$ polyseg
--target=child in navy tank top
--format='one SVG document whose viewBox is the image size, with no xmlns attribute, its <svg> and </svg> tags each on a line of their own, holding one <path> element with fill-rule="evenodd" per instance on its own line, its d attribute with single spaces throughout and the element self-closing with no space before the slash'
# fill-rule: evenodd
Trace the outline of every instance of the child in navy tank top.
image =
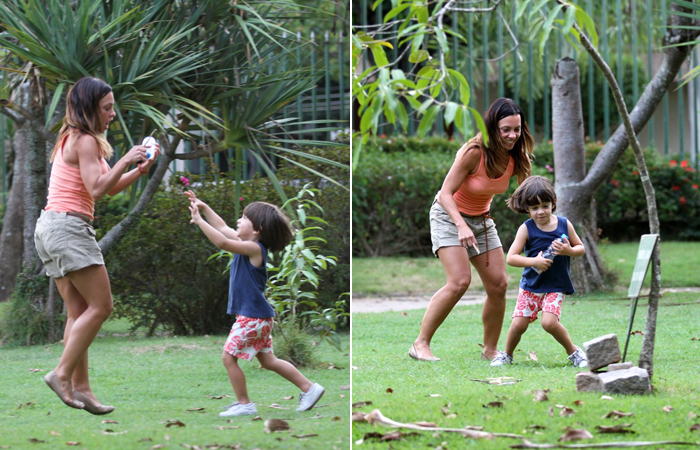
<svg viewBox="0 0 700 450">
<path fill-rule="evenodd" d="M 256 357 L 263 368 L 275 372 L 301 389 L 297 411 L 309 411 L 318 401 L 326 390 L 318 384 L 311 382 L 290 363 L 279 359 L 273 354 L 271 333 L 275 313 L 264 297 L 267 275 L 266 265 L 268 251 L 282 251 L 294 236 L 288 219 L 278 207 L 264 202 L 254 202 L 246 206 L 235 230 L 231 228 L 206 204 L 197 198 L 192 191 L 186 191 L 190 201 L 191 223 L 197 224 L 210 241 L 220 249 L 234 253 L 230 274 L 228 312 L 237 317 L 224 347 L 222 359 L 238 401 L 227 406 L 220 416 L 225 417 L 257 414 L 257 409 L 248 396 L 245 376 L 238 364 L 239 358 L 250 361 Z M 207 221 L 200 216 L 200 208 L 206 217 Z"/>
<path fill-rule="evenodd" d="M 587 367 L 587 358 L 583 351 L 574 345 L 566 329 L 560 321 L 562 303 L 566 295 L 574 294 L 574 290 L 569 273 L 570 257 L 579 257 L 585 253 L 585 249 L 572 224 L 565 218 L 552 214 L 556 209 L 556 196 L 554 188 L 548 179 L 540 176 L 531 176 L 522 183 L 508 200 L 508 207 L 517 213 L 526 213 L 531 217 L 518 229 L 515 239 L 508 252 L 506 262 L 511 266 L 524 268 L 517 301 L 510 328 L 507 336 L 505 352 L 499 352 L 490 365 L 499 366 L 506 364 L 512 364 L 514 351 L 531 322 L 536 321 L 538 312 L 542 312 L 542 328 L 554 337 L 566 350 L 569 359 L 575 367 Z M 551 244 L 554 260 L 543 257 L 543 253 Z M 521 254 L 525 250 L 525 257 Z"/>
</svg>

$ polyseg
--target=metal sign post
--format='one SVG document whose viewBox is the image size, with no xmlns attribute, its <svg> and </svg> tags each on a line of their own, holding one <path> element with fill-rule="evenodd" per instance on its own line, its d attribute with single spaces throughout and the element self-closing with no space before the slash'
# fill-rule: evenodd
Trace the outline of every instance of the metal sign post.
<svg viewBox="0 0 700 450">
<path fill-rule="evenodd" d="M 626 361 L 626 356 L 633 323 L 636 311 L 639 296 L 649 265 L 652 254 L 655 246 L 658 242 L 659 234 L 647 234 L 642 235 L 632 276 L 628 292 L 628 298 L 632 298 L 629 324 L 622 358 L 622 362 Z"/>
</svg>

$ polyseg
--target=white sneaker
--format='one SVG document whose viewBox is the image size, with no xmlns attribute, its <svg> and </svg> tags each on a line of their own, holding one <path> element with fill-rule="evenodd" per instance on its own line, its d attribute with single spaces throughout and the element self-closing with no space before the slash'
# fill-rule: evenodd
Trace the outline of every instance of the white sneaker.
<svg viewBox="0 0 700 450">
<path fill-rule="evenodd" d="M 490 366 L 502 366 L 506 364 L 513 364 L 513 358 L 505 352 L 503 352 L 499 351 L 496 357 L 491 361 Z"/>
<path fill-rule="evenodd" d="M 239 416 L 246 415 L 254 415 L 258 414 L 257 410 L 254 403 L 242 404 L 235 402 L 225 411 L 218 414 L 221 417 Z"/>
<path fill-rule="evenodd" d="M 296 411 L 306 411 L 312 408 L 324 394 L 325 390 L 320 384 L 314 383 L 307 393 L 302 392 L 299 397 L 299 405 Z"/>
<path fill-rule="evenodd" d="M 584 352 L 577 346 L 575 352 L 568 356 L 568 359 L 572 362 L 575 367 L 579 368 L 583 368 L 588 366 L 587 358 Z"/>
</svg>

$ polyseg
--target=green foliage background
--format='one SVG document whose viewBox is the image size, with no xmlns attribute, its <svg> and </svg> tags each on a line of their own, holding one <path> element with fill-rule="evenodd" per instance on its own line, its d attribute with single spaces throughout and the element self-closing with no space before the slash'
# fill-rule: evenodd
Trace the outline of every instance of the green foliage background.
<svg viewBox="0 0 700 450">
<path fill-rule="evenodd" d="M 197 228 L 189 223 L 190 216 L 184 191 L 191 188 L 231 226 L 235 226 L 236 217 L 235 208 L 235 184 L 229 174 L 221 174 L 218 183 L 211 172 L 201 176 L 177 173 L 172 176 L 167 187 L 162 187 L 138 222 L 107 255 L 106 264 L 110 274 L 115 302 L 115 316 L 128 318 L 133 327 L 145 327 L 150 335 L 159 326 L 178 335 L 193 335 L 224 332 L 231 326 L 231 319 L 226 313 L 228 290 L 228 276 L 225 259 L 209 259 L 217 250 Z M 324 254 L 337 256 L 339 265 L 321 273 L 318 302 L 324 307 L 334 305 L 342 293 L 349 292 L 349 193 L 345 188 L 326 182 L 293 164 L 282 163 L 277 175 L 288 196 L 294 196 L 301 183 L 313 182 L 322 192 L 315 200 L 324 208 L 324 217 L 329 223 L 322 236 L 329 242 L 321 247 Z M 240 184 L 242 205 L 259 200 L 279 204 L 278 193 L 267 178 L 257 177 Z M 126 212 L 126 200 L 120 196 L 113 199 L 101 201 L 98 205 L 98 237 L 121 219 Z M 349 153 L 346 147 L 331 148 L 310 148 L 305 151 L 348 164 Z M 348 180 L 347 172 L 339 167 L 333 177 L 339 180 Z M 188 179 L 189 187 L 180 180 L 183 176 Z"/>
<path fill-rule="evenodd" d="M 391 136 L 385 139 L 374 139 L 353 174 L 353 253 L 358 256 L 390 256 L 394 255 L 425 256 L 431 252 L 428 212 L 436 193 L 439 189 L 462 143 L 441 138 L 408 138 Z M 652 149 L 647 149 L 645 156 L 655 189 L 664 238 L 680 240 L 700 239 L 700 177 L 687 161 L 667 161 Z M 597 219 L 601 237 L 616 241 L 636 240 L 642 233 L 649 233 L 644 192 L 637 173 L 633 154 L 626 151 L 612 176 L 596 193 Z M 508 247 L 513 240 L 518 227 L 527 217 L 510 211 L 505 205 L 505 201 L 518 185 L 514 177 L 509 188 L 504 194 L 494 196 L 492 210 L 503 245 Z M 545 176 L 554 181 L 553 152 L 551 143 L 541 143 L 536 147 L 533 174 Z M 598 143 L 588 142 L 585 147 L 588 167 L 602 147 Z"/>
</svg>

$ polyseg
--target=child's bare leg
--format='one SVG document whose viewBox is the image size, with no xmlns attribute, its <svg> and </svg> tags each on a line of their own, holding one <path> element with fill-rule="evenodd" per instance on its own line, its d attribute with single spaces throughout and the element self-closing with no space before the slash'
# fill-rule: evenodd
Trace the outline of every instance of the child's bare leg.
<svg viewBox="0 0 700 450">
<path fill-rule="evenodd" d="M 306 392 L 310 390 L 313 384 L 290 363 L 284 360 L 278 359 L 273 352 L 265 353 L 260 351 L 256 356 L 264 369 L 270 370 L 280 375 L 298 387 L 301 391 Z"/>
<path fill-rule="evenodd" d="M 238 359 L 225 351 L 222 353 L 222 360 L 227 372 L 230 381 L 237 399 L 240 404 L 247 404 L 251 403 L 248 395 L 245 376 L 238 364 Z"/>
<path fill-rule="evenodd" d="M 507 337 L 506 343 L 505 352 L 512 357 L 515 350 L 520 341 L 522 336 L 528 328 L 530 321 L 530 317 L 514 317 L 508 332 Z"/>
<path fill-rule="evenodd" d="M 573 343 L 565 327 L 560 322 L 558 317 L 554 314 L 546 312 L 543 312 L 542 321 L 542 325 L 543 329 L 554 337 L 565 349 L 568 355 L 570 355 L 576 351 L 576 347 Z"/>
</svg>

